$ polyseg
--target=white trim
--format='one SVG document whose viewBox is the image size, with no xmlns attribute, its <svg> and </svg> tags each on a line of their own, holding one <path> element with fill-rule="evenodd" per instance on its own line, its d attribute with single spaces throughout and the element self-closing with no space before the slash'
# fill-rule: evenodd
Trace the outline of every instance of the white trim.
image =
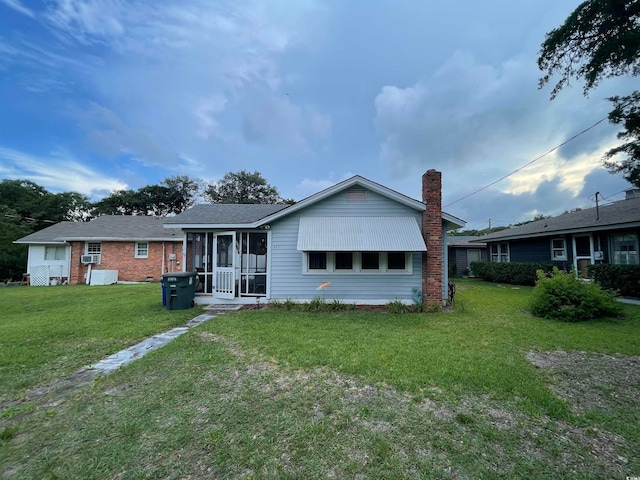
<svg viewBox="0 0 640 480">
<path fill-rule="evenodd" d="M 147 241 L 138 241 L 134 242 L 134 258 L 136 258 L 145 259 L 149 257 L 149 242 Z M 146 255 L 140 255 L 139 252 L 139 245 L 141 245 L 142 244 L 146 244 Z M 163 255 L 163 259 L 164 261 L 164 257 Z"/>
<path fill-rule="evenodd" d="M 326 251 L 326 269 L 309 269 L 308 264 L 308 251 L 302 252 L 302 275 L 337 275 L 341 276 L 348 275 L 355 275 L 359 276 L 372 275 L 383 275 L 387 276 L 392 275 L 413 275 L 413 252 L 403 252 L 405 255 L 405 269 L 388 269 L 388 260 L 386 251 L 379 251 L 379 269 L 362 269 L 361 251 L 353 251 L 353 269 L 335 269 L 335 252 L 331 251 Z"/>
<path fill-rule="evenodd" d="M 566 238 L 560 237 L 552 237 L 550 240 L 551 257 L 551 261 L 568 261 L 568 255 Z M 553 242 L 555 241 L 562 241 L 563 245 L 562 249 L 554 247 Z M 564 255 L 557 257 L 554 256 L 554 250 L 562 250 L 564 253 Z"/>
</svg>

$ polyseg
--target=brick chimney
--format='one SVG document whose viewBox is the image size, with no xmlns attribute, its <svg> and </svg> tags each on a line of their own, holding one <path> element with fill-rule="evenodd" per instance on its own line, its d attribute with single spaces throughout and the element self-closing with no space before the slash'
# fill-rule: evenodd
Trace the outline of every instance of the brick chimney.
<svg viewBox="0 0 640 480">
<path fill-rule="evenodd" d="M 423 202 L 427 205 L 422 217 L 422 231 L 427 250 L 422 257 L 422 300 L 427 305 L 442 305 L 443 296 L 442 287 L 443 250 L 442 233 L 442 208 L 441 185 L 441 172 L 431 169 L 422 176 L 422 194 Z"/>
</svg>

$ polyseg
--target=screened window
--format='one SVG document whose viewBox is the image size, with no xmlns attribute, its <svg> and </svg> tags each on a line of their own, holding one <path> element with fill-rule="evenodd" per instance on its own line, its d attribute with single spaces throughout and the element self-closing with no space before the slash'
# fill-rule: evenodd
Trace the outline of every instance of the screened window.
<svg viewBox="0 0 640 480">
<path fill-rule="evenodd" d="M 411 254 L 407 252 L 379 252 L 367 251 L 363 252 L 343 251 L 311 251 L 304 252 L 303 271 L 310 273 L 348 273 L 377 275 L 378 274 L 412 274 Z"/>
<path fill-rule="evenodd" d="M 490 250 L 491 252 L 491 262 L 509 262 L 509 248 L 507 242 L 496 244 L 491 244 Z"/>
<path fill-rule="evenodd" d="M 552 239 L 551 242 L 552 256 L 552 260 L 567 260 L 566 240 L 562 238 L 557 239 Z"/>
<path fill-rule="evenodd" d="M 135 249 L 135 258 L 148 258 L 148 242 L 136 242 Z"/>
<path fill-rule="evenodd" d="M 338 270 L 353 270 L 353 252 L 335 252 L 335 268 Z"/>
<path fill-rule="evenodd" d="M 45 255 L 44 260 L 66 260 L 66 246 L 45 246 Z"/>
<path fill-rule="evenodd" d="M 612 238 L 612 250 L 613 254 L 612 256 L 614 264 L 632 265 L 636 265 L 639 263 L 638 250 L 638 240 L 636 234 L 623 234 L 621 235 L 614 235 Z"/>
<path fill-rule="evenodd" d="M 387 252 L 387 268 L 390 270 L 402 270 L 406 269 L 406 257 L 405 252 Z"/>
<path fill-rule="evenodd" d="M 311 270 L 327 270 L 327 252 L 312 251 L 308 253 L 308 268 Z"/>
<path fill-rule="evenodd" d="M 87 243 L 86 255 L 87 254 L 100 254 L 101 252 L 101 243 Z"/>
<path fill-rule="evenodd" d="M 362 270 L 378 270 L 380 267 L 380 256 L 379 252 L 361 252 Z"/>
</svg>

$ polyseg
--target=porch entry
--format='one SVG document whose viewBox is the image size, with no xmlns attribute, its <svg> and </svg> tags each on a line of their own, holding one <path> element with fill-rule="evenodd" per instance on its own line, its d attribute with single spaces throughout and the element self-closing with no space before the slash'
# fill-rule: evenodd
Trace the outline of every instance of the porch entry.
<svg viewBox="0 0 640 480">
<path fill-rule="evenodd" d="M 573 237 L 574 257 L 574 267 L 579 277 L 584 278 L 588 278 L 588 266 L 594 263 L 593 253 L 593 241 L 591 235 L 580 235 Z"/>
<path fill-rule="evenodd" d="M 240 297 L 253 297 L 266 296 L 268 272 L 267 273 L 268 235 L 265 231 L 249 232 L 225 231 L 227 232 L 195 232 L 187 234 L 187 271 L 197 271 L 200 283 L 196 293 L 205 294 L 211 294 L 214 298 L 229 299 Z"/>
</svg>

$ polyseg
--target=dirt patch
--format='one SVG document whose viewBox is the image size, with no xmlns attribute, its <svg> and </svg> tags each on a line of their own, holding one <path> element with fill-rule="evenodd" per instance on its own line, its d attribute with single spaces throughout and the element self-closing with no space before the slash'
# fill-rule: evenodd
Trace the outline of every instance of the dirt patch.
<svg viewBox="0 0 640 480">
<path fill-rule="evenodd" d="M 573 412 L 579 414 L 589 411 L 594 411 L 610 414 L 621 408 L 640 411 L 640 357 L 636 356 L 610 355 L 581 352 L 553 351 L 555 352 L 529 352 L 525 357 L 537 367 L 550 372 L 549 383 L 555 394 L 567 401 Z"/>
</svg>

